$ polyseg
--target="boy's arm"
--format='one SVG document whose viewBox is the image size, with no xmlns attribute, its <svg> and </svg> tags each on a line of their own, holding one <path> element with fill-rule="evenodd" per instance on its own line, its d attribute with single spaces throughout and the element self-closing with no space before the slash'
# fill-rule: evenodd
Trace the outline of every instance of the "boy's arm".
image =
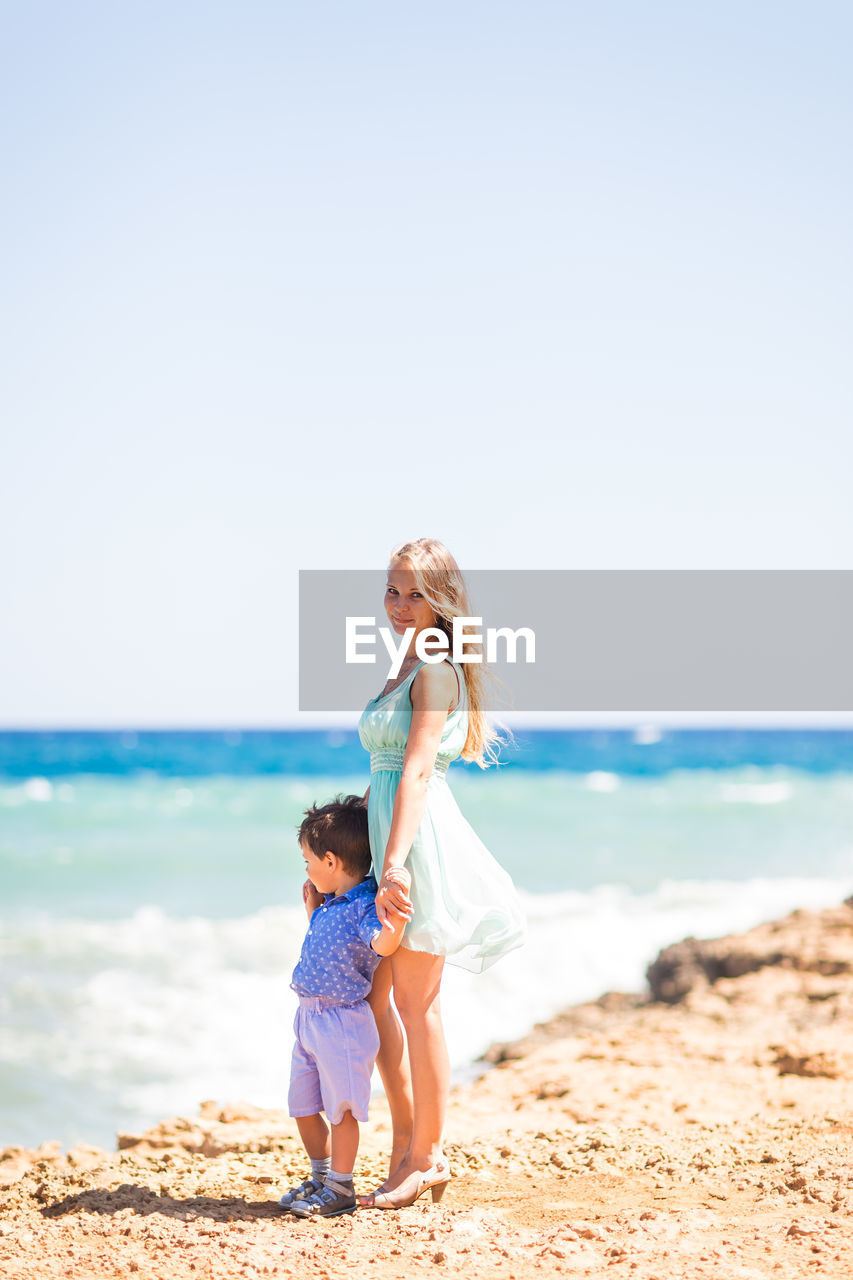
<svg viewBox="0 0 853 1280">
<path fill-rule="evenodd" d="M 315 887 L 309 878 L 304 882 L 302 892 L 303 900 L 309 920 L 317 908 L 323 904 L 324 896 Z"/>
<path fill-rule="evenodd" d="M 404 930 L 409 918 L 388 909 L 384 926 L 380 925 L 377 933 L 372 937 L 370 945 L 374 952 L 383 957 L 391 956 L 398 948 L 402 939 Z"/>
</svg>

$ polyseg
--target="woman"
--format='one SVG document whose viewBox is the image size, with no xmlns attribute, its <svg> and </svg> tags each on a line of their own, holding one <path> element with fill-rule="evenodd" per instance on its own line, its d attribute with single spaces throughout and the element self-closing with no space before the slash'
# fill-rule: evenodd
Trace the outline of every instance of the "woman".
<svg viewBox="0 0 853 1280">
<path fill-rule="evenodd" d="M 419 634 L 433 628 L 447 636 L 450 649 L 453 618 L 471 616 L 465 585 L 455 560 L 439 541 L 422 539 L 399 546 L 391 555 L 385 598 L 386 612 L 397 635 L 411 634 L 399 675 L 368 703 L 359 723 L 360 742 L 371 752 L 371 783 L 366 794 L 374 870 L 379 886 L 376 902 L 380 921 L 393 911 L 404 914 L 408 921 L 401 948 L 378 967 L 370 998 L 380 1037 L 378 1065 L 389 1102 L 394 1130 L 389 1179 L 360 1202 L 364 1207 L 395 1208 L 409 1205 L 429 1188 L 438 1201 L 451 1174 L 440 1149 L 451 1073 L 438 1000 L 445 960 L 478 972 L 523 942 L 524 922 L 514 885 L 463 818 L 446 783 L 447 764 L 458 755 L 486 767 L 498 739 L 483 715 L 482 668 L 480 663 L 423 662 L 415 649 Z M 392 991 L 406 1039 L 390 998 Z"/>
</svg>

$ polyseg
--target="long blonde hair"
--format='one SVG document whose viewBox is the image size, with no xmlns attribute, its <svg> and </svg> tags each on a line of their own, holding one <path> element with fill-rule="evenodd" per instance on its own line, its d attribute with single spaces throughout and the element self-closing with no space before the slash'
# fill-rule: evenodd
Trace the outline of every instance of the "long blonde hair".
<svg viewBox="0 0 853 1280">
<path fill-rule="evenodd" d="M 471 607 L 465 582 L 459 566 L 447 548 L 436 539 L 422 538 L 399 545 L 391 551 L 389 568 L 410 566 L 417 586 L 436 614 L 436 627 L 446 634 L 452 649 L 453 618 L 471 616 Z M 461 664 L 466 687 L 468 707 L 468 732 L 461 756 L 485 769 L 491 763 L 498 763 L 498 748 L 504 740 L 487 720 L 484 711 L 484 683 L 490 674 L 484 661 Z M 482 645 L 470 641 L 466 643 L 466 650 L 482 653 Z M 472 633 L 473 628 L 465 627 L 462 634 Z"/>
</svg>

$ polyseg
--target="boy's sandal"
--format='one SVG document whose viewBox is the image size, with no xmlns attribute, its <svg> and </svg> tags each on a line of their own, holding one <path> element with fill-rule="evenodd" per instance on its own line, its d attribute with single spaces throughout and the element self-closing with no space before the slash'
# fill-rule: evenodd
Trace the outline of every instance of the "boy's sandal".
<svg viewBox="0 0 853 1280">
<path fill-rule="evenodd" d="M 327 1179 L 321 1190 L 306 1199 L 294 1201 L 290 1207 L 292 1214 L 301 1217 L 313 1217 L 318 1216 L 329 1217 L 352 1212 L 356 1209 L 356 1199 L 352 1185 L 345 1186 Z"/>
<path fill-rule="evenodd" d="M 323 1189 L 324 1184 L 322 1180 L 311 1177 L 282 1195 L 278 1203 L 283 1210 L 290 1210 L 294 1202 L 307 1200 L 312 1196 Z"/>
</svg>

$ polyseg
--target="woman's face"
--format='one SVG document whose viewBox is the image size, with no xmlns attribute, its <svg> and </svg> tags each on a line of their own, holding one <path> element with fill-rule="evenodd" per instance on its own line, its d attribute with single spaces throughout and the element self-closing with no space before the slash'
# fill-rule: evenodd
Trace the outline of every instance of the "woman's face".
<svg viewBox="0 0 853 1280">
<path fill-rule="evenodd" d="M 396 633 L 402 636 L 408 628 L 414 628 L 416 634 L 436 625 L 436 617 L 432 608 L 417 587 L 413 572 L 408 562 L 388 569 L 386 590 L 384 601 L 387 615 Z"/>
</svg>

